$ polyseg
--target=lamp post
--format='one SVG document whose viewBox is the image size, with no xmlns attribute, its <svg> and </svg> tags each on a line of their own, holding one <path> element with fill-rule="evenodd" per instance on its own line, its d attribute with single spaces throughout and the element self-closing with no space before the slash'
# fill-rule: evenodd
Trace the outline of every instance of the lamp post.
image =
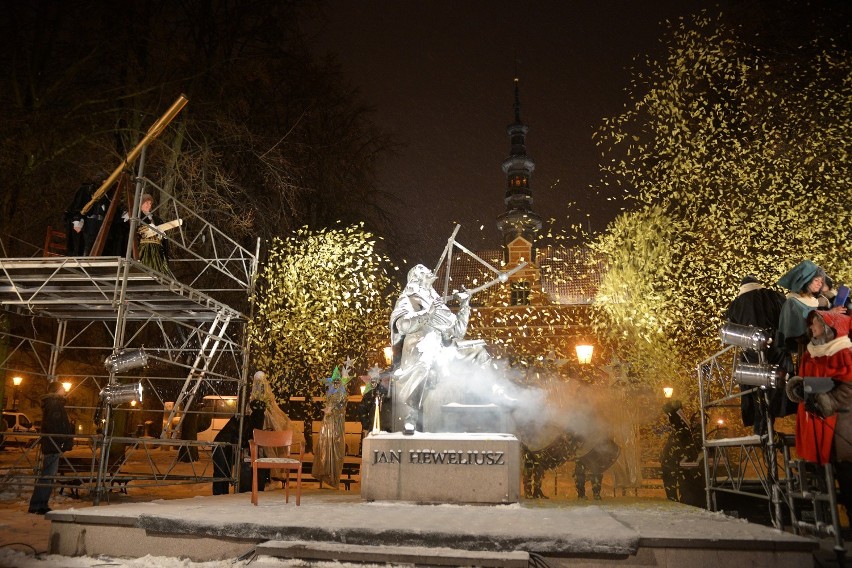
<svg viewBox="0 0 852 568">
<path fill-rule="evenodd" d="M 23 378 L 19 376 L 16 376 L 12 378 L 14 388 L 13 389 L 13 403 L 12 410 L 17 412 L 18 408 L 18 387 L 22 384 Z"/>
<path fill-rule="evenodd" d="M 590 344 L 576 344 L 575 349 L 577 355 L 578 363 L 581 365 L 586 365 L 590 364 L 593 356 L 594 346 Z"/>
</svg>

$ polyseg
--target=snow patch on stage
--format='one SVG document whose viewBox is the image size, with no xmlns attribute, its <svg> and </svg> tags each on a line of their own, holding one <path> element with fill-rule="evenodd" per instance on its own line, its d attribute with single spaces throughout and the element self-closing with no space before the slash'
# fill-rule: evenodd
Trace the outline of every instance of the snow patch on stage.
<svg viewBox="0 0 852 568">
<path fill-rule="evenodd" d="M 52 522 L 50 552 L 67 556 L 82 555 L 141 556 L 145 554 L 182 556 L 199 561 L 241 556 L 267 541 L 293 541 L 391 547 L 419 547 L 427 549 L 446 547 L 468 551 L 524 551 L 558 559 L 597 558 L 618 564 L 656 553 L 680 562 L 692 558 L 687 554 L 732 554 L 738 551 L 783 566 L 797 566 L 799 561 L 810 561 L 815 545 L 814 541 L 700 509 L 669 502 L 606 505 L 527 502 L 509 505 L 420 505 L 396 502 L 365 502 L 356 495 L 318 490 L 315 494 L 303 495 L 301 507 L 284 503 L 283 491 L 262 492 L 259 507 L 251 506 L 248 494 L 197 497 L 54 511 L 47 516 Z M 676 565 L 659 559 L 656 565 Z"/>
</svg>

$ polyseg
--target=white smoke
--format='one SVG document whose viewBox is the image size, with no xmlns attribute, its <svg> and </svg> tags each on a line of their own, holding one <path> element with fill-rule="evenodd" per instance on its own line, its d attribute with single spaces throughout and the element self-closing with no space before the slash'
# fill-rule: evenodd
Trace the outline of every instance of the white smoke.
<svg viewBox="0 0 852 568">
<path fill-rule="evenodd" d="M 509 366 L 505 360 L 492 360 L 483 365 L 468 359 L 455 358 L 441 362 L 438 374 L 442 378 L 430 386 L 423 407 L 424 430 L 432 432 L 451 431 L 459 425 L 452 420 L 453 405 L 466 405 L 458 410 L 465 412 L 465 431 L 491 431 L 495 415 L 503 415 L 505 430 L 517 436 L 530 450 L 542 449 L 565 433 L 582 438 L 592 446 L 611 434 L 600 409 L 606 403 L 591 395 L 593 391 L 576 380 L 548 380 L 546 388 L 523 386 L 526 370 Z M 481 417 L 483 424 L 471 424 L 477 415 Z M 481 407 L 493 404 L 493 409 Z"/>
</svg>

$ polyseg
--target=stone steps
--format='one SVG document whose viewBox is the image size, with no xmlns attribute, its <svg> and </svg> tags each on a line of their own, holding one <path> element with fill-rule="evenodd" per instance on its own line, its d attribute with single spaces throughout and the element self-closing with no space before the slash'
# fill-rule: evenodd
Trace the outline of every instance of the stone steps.
<svg viewBox="0 0 852 568">
<path fill-rule="evenodd" d="M 368 545 L 356 545 L 324 542 L 271 540 L 259 544 L 255 550 L 260 562 L 265 557 L 284 559 L 296 559 L 310 562 L 321 561 L 355 562 L 377 564 L 411 564 L 437 566 L 476 566 L 492 568 L 528 568 L 530 556 L 524 551 L 505 552 L 471 551 L 440 547 L 427 547 Z"/>
</svg>

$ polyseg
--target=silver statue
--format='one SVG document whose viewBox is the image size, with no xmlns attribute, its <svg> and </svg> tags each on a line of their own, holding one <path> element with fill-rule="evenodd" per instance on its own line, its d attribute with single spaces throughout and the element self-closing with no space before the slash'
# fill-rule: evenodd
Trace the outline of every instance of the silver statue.
<svg viewBox="0 0 852 568">
<path fill-rule="evenodd" d="M 463 341 L 470 317 L 470 294 L 464 291 L 455 293 L 454 297 L 459 301 L 460 306 L 457 313 L 453 313 L 433 287 L 436 277 L 432 271 L 419 263 L 409 271 L 407 284 L 396 302 L 390 321 L 392 343 L 395 353 L 400 353 L 399 366 L 394 375 L 396 398 L 404 403 L 408 411 L 404 421 L 403 432 L 409 434 L 416 430 L 424 430 L 422 412 L 427 393 L 449 375 L 457 362 L 466 361 L 481 365 L 490 360 L 483 341 Z"/>
</svg>

